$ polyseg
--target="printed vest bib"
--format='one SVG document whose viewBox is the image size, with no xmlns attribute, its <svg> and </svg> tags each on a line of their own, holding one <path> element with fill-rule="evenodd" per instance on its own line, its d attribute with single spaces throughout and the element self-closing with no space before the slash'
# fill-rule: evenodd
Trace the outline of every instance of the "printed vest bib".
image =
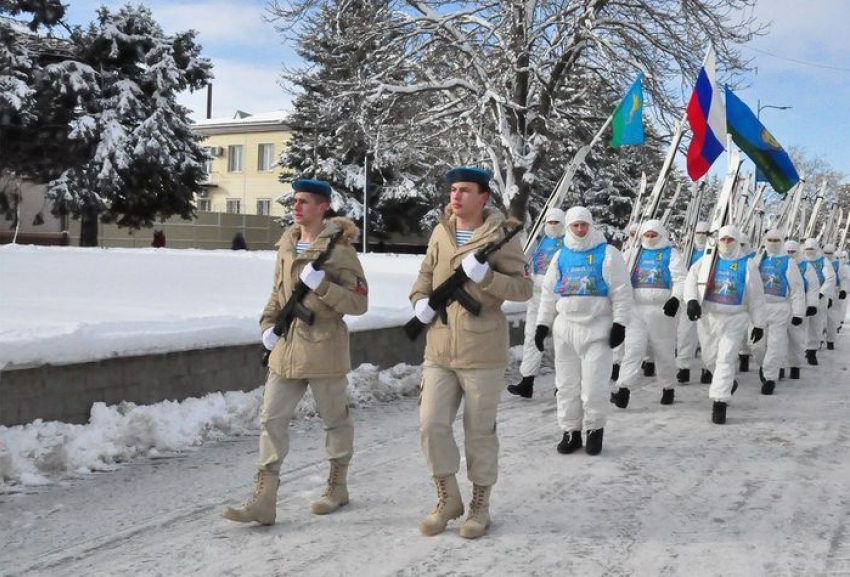
<svg viewBox="0 0 850 577">
<path fill-rule="evenodd" d="M 608 287 L 603 277 L 603 266 L 607 244 L 601 243 L 596 247 L 587 251 L 573 251 L 566 247 L 561 250 L 558 261 L 559 277 L 555 291 L 562 296 L 585 296 L 608 297 Z"/>
<path fill-rule="evenodd" d="M 713 279 L 706 292 L 706 300 L 720 304 L 733 305 L 742 305 L 746 285 L 746 274 L 748 257 L 747 256 L 734 260 L 718 259 L 715 267 Z"/>
<path fill-rule="evenodd" d="M 820 257 L 814 261 L 810 261 L 814 268 L 819 280 L 819 281 L 822 286 L 825 280 L 825 275 L 823 271 L 824 267 L 825 261 L 824 257 Z"/>
<path fill-rule="evenodd" d="M 765 294 L 781 297 L 787 297 L 788 293 L 787 271 L 790 257 L 786 256 L 769 256 L 765 255 L 762 259 L 759 268 L 764 288 Z"/>
<path fill-rule="evenodd" d="M 671 247 L 653 250 L 647 249 L 642 249 L 631 275 L 631 283 L 634 288 L 670 289 L 672 285 L 670 270 Z"/>
<path fill-rule="evenodd" d="M 841 286 L 839 272 L 841 262 L 837 259 L 832 261 L 832 265 L 835 273 L 835 278 L 836 288 L 841 288 Z"/>
<path fill-rule="evenodd" d="M 700 249 L 694 248 L 691 257 L 689 265 L 689 268 L 698 260 L 703 256 L 705 251 L 704 249 Z"/>
<path fill-rule="evenodd" d="M 808 292 L 809 282 L 805 275 L 808 265 L 808 261 L 802 259 L 797 265 L 803 279 L 804 285 L 804 292 Z"/>
<path fill-rule="evenodd" d="M 545 274 L 555 253 L 563 247 L 563 237 L 559 237 L 554 239 L 545 235 L 539 243 L 536 251 L 532 257 L 532 266 L 534 274 L 541 275 Z"/>
</svg>

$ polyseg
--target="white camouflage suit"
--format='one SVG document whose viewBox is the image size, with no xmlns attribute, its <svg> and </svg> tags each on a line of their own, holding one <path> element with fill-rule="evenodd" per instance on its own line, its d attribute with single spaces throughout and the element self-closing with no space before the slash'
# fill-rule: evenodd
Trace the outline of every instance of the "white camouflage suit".
<svg viewBox="0 0 850 577">
<path fill-rule="evenodd" d="M 845 307 L 846 299 L 840 299 L 841 291 L 845 291 L 845 298 L 847 289 L 850 288 L 850 267 L 840 261 L 836 256 L 835 245 L 829 244 L 824 246 L 824 253 L 828 265 L 832 268 L 835 279 L 835 286 L 833 300 L 833 306 L 828 309 L 826 328 L 826 341 L 829 343 L 834 343 L 837 336 L 837 330 L 843 320 L 846 311 Z"/>
<path fill-rule="evenodd" d="M 534 377 L 538 374 L 543 355 L 537 348 L 534 341 L 541 293 L 546 272 L 554 252 L 546 250 L 549 246 L 556 247 L 563 246 L 564 228 L 564 212 L 558 208 L 547 210 L 544 235 L 531 257 L 531 263 L 532 277 L 534 285 L 532 297 L 527 303 L 522 362 L 520 366 L 520 373 L 522 377 Z M 548 224 L 557 222 L 558 224 Z"/>
<path fill-rule="evenodd" d="M 817 274 L 817 263 L 822 262 L 822 275 L 818 275 L 819 280 L 823 279 L 820 283 L 818 309 L 817 314 L 810 318 L 809 327 L 807 350 L 815 351 L 819 349 L 824 336 L 828 312 L 828 302 L 834 298 L 835 280 L 834 270 L 822 253 L 817 239 L 810 238 L 805 241 L 803 248 L 804 259 L 808 260 L 808 268 L 814 268 Z"/>
<path fill-rule="evenodd" d="M 709 300 L 723 295 L 727 288 L 716 283 L 706 289 L 706 298 L 702 304 L 702 315 L 698 322 L 698 329 L 703 361 L 707 369 L 714 374 L 708 396 L 715 401 L 728 402 L 731 397 L 737 366 L 739 348 L 750 324 L 759 328 L 765 327 L 765 312 L 763 287 L 760 274 L 753 259 L 746 259 L 740 248 L 740 233 L 735 226 L 725 226 L 720 229 L 717 238 L 731 237 L 738 241 L 727 245 L 719 244 L 718 261 L 737 261 L 737 266 L 745 266 L 745 279 L 741 304 L 726 304 Z M 685 286 L 685 302 L 699 301 L 698 281 L 701 266 L 711 266 L 709 260 L 704 255 L 689 271 Z"/>
<path fill-rule="evenodd" d="M 758 259 L 758 263 L 765 294 L 766 321 L 764 343 L 764 356 L 761 363 L 763 376 L 767 381 L 777 381 L 780 369 L 785 366 L 788 355 L 788 336 L 792 318 L 805 319 L 806 300 L 803 279 L 796 262 L 785 254 L 781 233 L 775 229 L 770 229 L 765 236 L 765 253 Z M 781 272 L 782 262 L 786 257 L 787 261 L 784 281 L 776 276 Z"/>
<path fill-rule="evenodd" d="M 677 355 L 676 360 L 677 368 L 690 370 L 699 345 L 697 330 L 697 323 L 691 322 L 683 311 L 679 316 L 677 331 Z M 699 221 L 695 229 L 693 252 L 691 260 L 687 265 L 688 271 L 701 256 L 704 251 L 710 224 L 704 221 Z"/>
<path fill-rule="evenodd" d="M 537 324 L 552 328 L 554 339 L 558 422 L 563 432 L 600 429 L 604 427 L 609 409 L 608 384 L 613 362 L 612 350 L 609 341 L 613 323 L 628 327 L 632 302 L 632 293 L 627 271 L 621 254 L 616 248 L 607 245 L 604 236 L 594 227 L 591 213 L 585 207 L 572 207 L 566 214 L 565 248 L 553 257 L 545 277 Z M 605 245 L 601 273 L 608 290 L 607 296 L 595 296 L 583 294 L 587 286 L 583 281 L 576 295 L 562 296 L 561 292 L 571 292 L 558 284 L 562 281 L 559 262 L 562 252 L 585 253 L 600 249 L 600 245 Z M 575 222 L 586 222 L 591 226 L 585 237 L 579 238 L 570 231 L 569 225 Z"/>
<path fill-rule="evenodd" d="M 789 240 L 784 243 L 785 251 L 798 266 L 798 272 L 801 265 L 805 266 L 804 272 L 800 272 L 804 281 L 805 291 L 805 302 L 806 308 L 817 308 L 819 299 L 820 284 L 816 273 L 813 267 L 807 265 L 803 259 L 798 241 Z M 808 344 L 809 326 L 812 318 L 805 314 L 803 323 L 797 326 L 791 325 L 788 329 L 788 367 L 799 368 L 806 363 L 804 354 Z"/>
<path fill-rule="evenodd" d="M 640 231 L 641 247 L 636 264 L 630 278 L 634 300 L 634 307 L 625 341 L 625 351 L 618 385 L 628 388 L 641 379 L 641 364 L 646 352 L 647 346 L 651 343 L 659 381 L 664 389 L 673 389 L 676 381 L 675 353 L 677 332 L 676 316 L 667 316 L 664 311 L 665 304 L 673 297 L 682 303 L 684 286 L 687 270 L 679 251 L 671 247 L 667 231 L 659 220 L 650 220 L 643 224 Z M 660 267 L 649 264 L 650 260 L 645 258 L 652 254 L 663 258 L 663 250 L 669 248 L 669 261 L 664 272 Z M 643 236 L 650 231 L 659 235 L 651 242 Z M 665 277 L 669 278 L 669 288 L 663 288 Z"/>
</svg>

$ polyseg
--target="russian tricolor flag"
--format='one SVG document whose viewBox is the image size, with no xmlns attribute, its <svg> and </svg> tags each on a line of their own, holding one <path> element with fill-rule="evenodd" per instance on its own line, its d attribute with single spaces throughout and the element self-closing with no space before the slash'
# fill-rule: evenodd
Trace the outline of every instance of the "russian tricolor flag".
<svg viewBox="0 0 850 577">
<path fill-rule="evenodd" d="M 717 157 L 725 150 L 726 134 L 726 117 L 724 104 L 720 99 L 715 77 L 715 56 L 713 47 L 710 47 L 699 75 L 692 95 L 687 108 L 687 118 L 694 134 L 687 152 L 687 169 L 692 180 L 696 181 L 706 174 Z"/>
</svg>

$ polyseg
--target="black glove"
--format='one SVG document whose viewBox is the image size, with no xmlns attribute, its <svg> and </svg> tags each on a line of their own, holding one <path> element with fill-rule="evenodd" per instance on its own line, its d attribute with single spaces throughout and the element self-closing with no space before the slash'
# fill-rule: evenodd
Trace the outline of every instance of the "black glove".
<svg viewBox="0 0 850 577">
<path fill-rule="evenodd" d="M 753 343 L 756 343 L 762 339 L 764 335 L 764 329 L 757 327 L 753 327 L 751 334 L 751 339 Z"/>
<path fill-rule="evenodd" d="M 537 325 L 536 328 L 534 340 L 536 348 L 541 352 L 545 351 L 544 350 L 544 342 L 549 334 L 550 330 L 548 326 L 542 325 Z"/>
<path fill-rule="evenodd" d="M 828 309 L 832 308 L 833 304 L 833 300 L 831 299 L 829 299 L 828 302 Z"/>
<path fill-rule="evenodd" d="M 817 313 L 817 307 L 812 306 L 808 306 L 806 310 L 806 316 L 809 317 L 815 316 Z"/>
<path fill-rule="evenodd" d="M 846 290 L 841 290 L 839 293 L 839 300 L 845 300 L 847 296 L 847 294 Z"/>
<path fill-rule="evenodd" d="M 690 300 L 687 304 L 687 315 L 690 321 L 695 321 L 701 318 L 701 306 L 697 300 Z"/>
<path fill-rule="evenodd" d="M 795 316 L 791 318 L 791 324 L 794 326 L 798 326 L 802 324 L 803 320 L 803 318 Z"/>
<path fill-rule="evenodd" d="M 665 315 L 669 317 L 675 317 L 678 311 L 680 304 L 679 299 L 675 297 L 671 297 L 664 305 L 663 310 Z"/>
<path fill-rule="evenodd" d="M 615 348 L 624 342 L 625 336 L 625 326 L 615 322 L 612 326 L 609 339 L 609 344 L 612 349 Z"/>
</svg>

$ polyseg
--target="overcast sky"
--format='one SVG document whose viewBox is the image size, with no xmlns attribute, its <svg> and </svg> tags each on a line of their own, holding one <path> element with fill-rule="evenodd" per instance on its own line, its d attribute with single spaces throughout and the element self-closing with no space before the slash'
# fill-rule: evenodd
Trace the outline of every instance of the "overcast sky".
<svg viewBox="0 0 850 577">
<path fill-rule="evenodd" d="M 762 120 L 783 146 L 800 145 L 813 154 L 821 155 L 838 170 L 850 175 L 850 145 L 847 133 L 850 126 L 850 20 L 850 0 L 760 0 L 755 15 L 772 23 L 769 34 L 743 48 L 744 54 L 753 57 L 757 70 L 747 78 L 749 86 L 737 94 L 755 110 L 759 98 L 762 105 L 791 106 L 791 110 L 762 109 Z M 284 45 L 271 24 L 264 21 L 266 0 L 211 0 L 203 1 L 155 0 L 146 2 L 159 23 L 169 32 L 192 28 L 198 31 L 204 55 L 212 59 L 215 73 L 213 117 L 229 117 L 238 109 L 250 112 L 264 112 L 289 107 L 292 97 L 278 84 L 282 64 L 297 65 L 298 60 L 291 47 Z M 99 4 L 117 10 L 124 2 L 115 1 L 67 0 L 71 4 L 69 19 L 77 24 L 91 21 Z M 206 94 L 192 94 L 183 96 L 182 101 L 195 111 L 195 119 L 205 116 Z"/>
</svg>

